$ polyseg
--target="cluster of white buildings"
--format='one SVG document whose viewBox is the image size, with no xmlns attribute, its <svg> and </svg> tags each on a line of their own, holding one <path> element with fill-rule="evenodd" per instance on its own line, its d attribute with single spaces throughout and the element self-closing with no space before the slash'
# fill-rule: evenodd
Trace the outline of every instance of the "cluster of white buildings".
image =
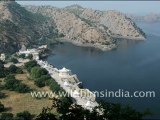
<svg viewBox="0 0 160 120">
<path fill-rule="evenodd" d="M 26 57 L 30 55 L 31 53 L 33 57 L 33 59 L 38 60 L 39 60 L 39 54 L 43 49 L 47 49 L 47 45 L 45 45 L 39 46 L 36 50 L 35 48 L 31 49 L 25 49 L 27 48 L 23 45 L 22 47 L 17 54 L 19 55 L 24 54 L 25 54 Z"/>
<path fill-rule="evenodd" d="M 21 54 L 25 54 L 27 57 L 30 54 L 34 55 L 33 56 L 33 60 L 34 58 L 41 67 L 46 69 L 54 80 L 68 93 L 71 97 L 75 99 L 75 103 L 82 106 L 83 107 L 87 109 L 91 110 L 96 106 L 98 106 L 98 103 L 96 101 L 96 96 L 92 92 L 87 89 L 83 89 L 79 88 L 79 85 L 80 83 L 76 75 L 73 75 L 71 72 L 71 70 L 67 69 L 64 67 L 62 69 L 58 69 L 54 67 L 51 65 L 46 61 L 39 60 L 39 54 L 40 50 L 38 49 L 43 49 L 47 47 L 48 46 L 41 46 L 37 49 L 25 49 L 25 47 L 21 47 L 23 48 L 18 52 L 19 56 Z"/>
<path fill-rule="evenodd" d="M 80 83 L 76 75 L 73 75 L 70 70 L 64 67 L 62 69 L 58 69 L 49 64 L 47 61 L 37 60 L 37 62 L 39 65 L 47 70 L 53 79 L 55 79 L 56 82 L 69 94 L 70 94 L 71 97 L 75 99 L 76 104 L 80 105 L 85 108 L 91 110 L 96 106 L 98 106 L 98 103 L 96 102 L 96 98 L 95 94 L 90 91 L 87 89 L 83 89 L 79 88 L 79 85 L 81 82 Z"/>
</svg>

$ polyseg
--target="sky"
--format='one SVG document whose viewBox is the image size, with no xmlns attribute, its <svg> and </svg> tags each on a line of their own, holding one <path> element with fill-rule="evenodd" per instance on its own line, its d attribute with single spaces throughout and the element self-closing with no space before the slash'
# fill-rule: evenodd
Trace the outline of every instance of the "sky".
<svg viewBox="0 0 160 120">
<path fill-rule="evenodd" d="M 143 15 L 151 13 L 160 13 L 160 1 L 16 1 L 20 4 L 27 5 L 49 5 L 61 8 L 67 6 L 75 4 L 78 4 L 82 6 L 82 7 L 91 8 L 99 10 L 117 10 L 121 12 L 126 13 L 134 14 Z"/>
</svg>

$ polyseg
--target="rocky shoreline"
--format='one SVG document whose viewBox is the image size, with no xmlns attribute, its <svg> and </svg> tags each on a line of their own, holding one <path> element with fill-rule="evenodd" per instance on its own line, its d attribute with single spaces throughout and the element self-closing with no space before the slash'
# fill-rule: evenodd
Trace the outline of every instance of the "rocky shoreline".
<svg viewBox="0 0 160 120">
<path fill-rule="evenodd" d="M 98 49 L 103 51 L 107 51 L 112 50 L 117 48 L 117 45 L 116 44 L 108 45 L 94 44 L 86 43 L 84 44 L 80 42 L 75 41 L 77 42 L 67 39 L 60 39 L 60 42 L 65 43 L 63 42 L 67 42 L 80 47 L 89 47 Z"/>
</svg>

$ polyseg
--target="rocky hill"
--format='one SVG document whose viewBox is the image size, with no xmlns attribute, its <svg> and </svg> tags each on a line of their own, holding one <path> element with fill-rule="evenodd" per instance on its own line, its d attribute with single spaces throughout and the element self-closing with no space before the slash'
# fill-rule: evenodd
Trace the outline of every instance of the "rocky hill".
<svg viewBox="0 0 160 120">
<path fill-rule="evenodd" d="M 74 11 L 79 11 L 75 13 L 82 18 L 87 20 L 91 22 L 90 23 L 97 25 L 102 25 L 108 28 L 108 34 L 109 34 L 113 37 L 120 37 L 132 39 L 144 39 L 144 35 L 145 36 L 142 30 L 136 26 L 136 24 L 129 18 L 124 14 L 117 11 L 112 10 L 106 11 L 102 11 L 96 10 L 85 8 L 80 7 L 76 5 L 74 7 L 72 6 L 66 7 L 65 9 L 70 12 L 74 13 L 76 12 Z M 77 14 L 78 13 L 80 14 Z"/>
<path fill-rule="evenodd" d="M 90 46 L 98 48 L 104 50 L 110 50 L 116 48 L 116 38 L 124 38 L 136 40 L 141 40 L 145 39 L 145 36 L 141 29 L 136 26 L 134 22 L 123 14 L 119 12 L 115 11 L 101 11 L 90 9 L 84 8 L 78 5 L 72 5 L 62 9 L 50 6 L 21 6 L 15 2 L 0 2 L 0 52 L 5 51 L 9 52 L 10 51 L 14 52 L 20 48 L 22 44 L 28 45 L 34 45 L 42 41 L 43 42 L 48 40 L 40 38 L 53 38 L 54 36 L 58 36 L 63 37 L 63 39 L 77 45 L 84 46 Z"/>
<path fill-rule="evenodd" d="M 141 29 L 137 27 L 135 23 L 130 19 L 123 14 L 119 12 L 115 11 L 101 11 L 80 7 L 82 6 L 76 5 L 72 5 L 62 9 L 54 7 L 48 6 L 25 6 L 26 9 L 34 13 L 41 13 L 41 14 L 49 17 L 54 20 L 58 30 L 64 34 L 66 40 L 67 39 L 71 42 L 77 45 L 86 46 L 93 46 L 99 48 L 103 50 L 108 50 L 112 49 L 116 47 L 115 38 L 124 38 L 136 40 L 143 40 L 145 39 L 145 35 Z"/>
<path fill-rule="evenodd" d="M 47 17 L 43 16 L 40 14 L 34 14 L 28 11 L 15 2 L 2 2 L 1 0 L 0 5 L 0 52 L 7 52 L 9 53 L 17 51 L 21 46 L 22 45 L 32 45 L 36 44 L 39 39 L 44 36 L 48 36 L 51 34 L 55 33 L 53 24 L 54 25 L 53 21 L 50 21 Z"/>
</svg>

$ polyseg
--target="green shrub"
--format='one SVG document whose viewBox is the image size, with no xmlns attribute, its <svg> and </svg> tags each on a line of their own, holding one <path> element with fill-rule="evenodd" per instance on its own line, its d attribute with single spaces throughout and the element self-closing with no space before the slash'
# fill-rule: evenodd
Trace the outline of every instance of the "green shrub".
<svg viewBox="0 0 160 120">
<path fill-rule="evenodd" d="M 45 69 L 38 66 L 34 67 L 31 69 L 31 74 L 32 78 L 37 79 L 35 78 L 39 78 L 43 75 L 47 75 L 48 73 L 49 72 Z"/>
<path fill-rule="evenodd" d="M 0 60 L 0 69 L 3 69 L 4 68 L 4 64 L 3 66 L 4 62 Z"/>
<path fill-rule="evenodd" d="M 38 66 L 37 62 L 35 60 L 31 60 L 33 61 L 30 61 L 26 63 L 25 62 L 25 67 L 29 73 L 30 71 L 31 73 L 31 69 L 36 66 Z"/>
<path fill-rule="evenodd" d="M 18 60 L 15 58 L 11 58 L 10 61 L 11 62 L 15 63 L 14 64 L 18 63 Z"/>
<path fill-rule="evenodd" d="M 19 92 L 20 93 L 26 93 L 30 91 L 30 88 L 24 84 L 22 83 L 18 80 L 12 75 L 10 75 L 6 77 L 4 81 L 5 81 L 5 88 L 10 90 Z"/>
<path fill-rule="evenodd" d="M 57 93 L 61 90 L 63 89 L 59 86 L 61 85 L 58 85 L 56 81 L 52 79 L 51 79 L 48 81 L 50 89 L 54 92 Z"/>
<path fill-rule="evenodd" d="M 4 76 L 6 75 L 4 69 L 0 68 L 0 78 L 6 77 Z"/>
<path fill-rule="evenodd" d="M 16 73 L 16 72 L 18 68 L 14 65 L 10 65 L 8 69 L 10 73 Z"/>
<path fill-rule="evenodd" d="M 16 73 L 21 74 L 23 74 L 23 70 L 20 68 L 19 67 L 16 71 Z"/>
<path fill-rule="evenodd" d="M 24 59 L 26 56 L 25 54 L 21 54 L 17 57 L 22 58 Z"/>
<path fill-rule="evenodd" d="M 41 77 L 35 80 L 35 85 L 39 87 L 44 87 L 46 84 L 47 80 L 51 78 L 49 75 L 42 75 Z"/>
<path fill-rule="evenodd" d="M 13 120 L 14 118 L 13 119 L 13 114 L 11 113 L 2 113 L 0 117 L 0 120 Z"/>
<path fill-rule="evenodd" d="M 30 91 L 30 88 L 24 84 L 20 83 L 19 85 L 18 83 L 15 89 L 15 91 L 19 92 L 20 93 L 26 93 Z"/>
<path fill-rule="evenodd" d="M 29 111 L 25 111 L 23 112 L 17 113 L 15 119 L 18 120 L 32 120 L 32 116 L 31 113 L 27 112 Z"/>
</svg>

